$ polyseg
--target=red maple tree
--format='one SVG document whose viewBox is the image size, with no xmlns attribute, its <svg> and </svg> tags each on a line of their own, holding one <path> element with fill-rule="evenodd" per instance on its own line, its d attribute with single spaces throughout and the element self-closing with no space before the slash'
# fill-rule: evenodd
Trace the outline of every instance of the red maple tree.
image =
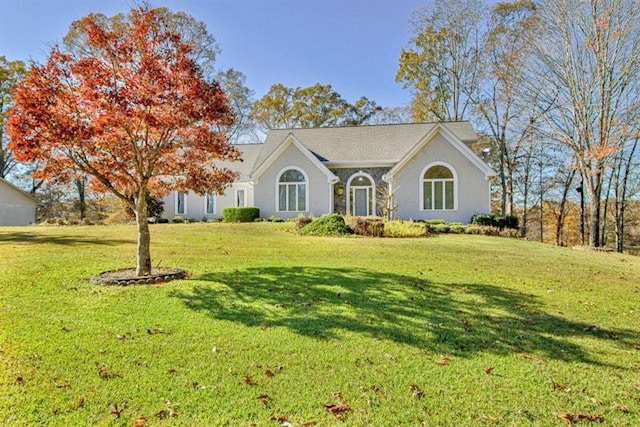
<svg viewBox="0 0 640 427">
<path fill-rule="evenodd" d="M 70 51 L 54 46 L 45 65 L 31 64 L 30 71 L 17 87 L 13 95 L 15 104 L 9 113 L 7 128 L 11 139 L 10 148 L 20 162 L 38 162 L 41 166 L 35 174 L 39 178 L 64 181 L 80 171 L 90 175 L 95 189 L 112 193 L 127 203 L 135 213 L 138 233 L 137 276 L 151 273 L 150 240 L 145 195 L 164 196 L 173 190 L 184 191 L 192 190 L 199 194 L 222 191 L 237 175 L 215 162 L 239 160 L 239 153 L 229 142 L 222 127 L 233 123 L 234 118 L 226 96 L 215 82 L 207 81 L 198 65 L 190 55 L 194 49 L 159 10 L 143 6 L 131 11 L 127 20 L 109 26 L 92 14 L 74 23 L 74 30 L 84 38 L 86 49 Z"/>
</svg>

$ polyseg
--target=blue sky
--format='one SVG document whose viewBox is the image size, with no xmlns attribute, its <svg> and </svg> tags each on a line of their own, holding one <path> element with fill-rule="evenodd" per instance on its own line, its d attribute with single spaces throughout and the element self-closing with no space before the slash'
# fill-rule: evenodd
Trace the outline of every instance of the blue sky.
<svg viewBox="0 0 640 427">
<path fill-rule="evenodd" d="M 173 10 L 181 10 L 206 23 L 209 31 L 215 36 L 222 50 L 217 61 L 218 67 L 238 69 L 247 75 L 247 84 L 259 99 L 273 83 L 282 83 L 287 86 L 307 86 L 317 83 L 330 84 L 350 102 L 363 95 L 383 106 L 403 105 L 409 102 L 409 94 L 393 81 L 401 48 L 407 45 L 411 35 L 410 17 L 413 11 L 426 1 L 414 0 L 163 0 L 151 0 L 152 6 L 165 6 Z M 68 29 L 71 22 L 92 12 L 100 12 L 109 16 L 130 10 L 135 3 L 131 0 L 0 0 L 0 54 L 10 59 L 44 61 L 52 44 L 60 41 Z"/>
</svg>

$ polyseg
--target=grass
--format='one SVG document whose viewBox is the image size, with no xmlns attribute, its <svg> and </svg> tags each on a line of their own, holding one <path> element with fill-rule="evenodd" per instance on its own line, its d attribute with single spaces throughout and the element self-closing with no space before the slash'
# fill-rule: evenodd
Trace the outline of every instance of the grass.
<svg viewBox="0 0 640 427">
<path fill-rule="evenodd" d="M 604 420 L 605 425 L 640 425 L 640 257 L 585 252 L 520 241 L 478 236 L 444 235 L 421 239 L 324 238 L 300 236 L 282 231 L 291 224 L 207 224 L 152 225 L 153 264 L 186 268 L 192 277 L 160 286 L 97 287 L 87 279 L 98 272 L 131 266 L 135 251 L 134 226 L 1 228 L 0 235 L 0 425 L 131 425 L 134 418 L 144 417 L 149 425 L 277 425 L 285 420 L 294 425 L 563 425 L 563 419 Z"/>
</svg>

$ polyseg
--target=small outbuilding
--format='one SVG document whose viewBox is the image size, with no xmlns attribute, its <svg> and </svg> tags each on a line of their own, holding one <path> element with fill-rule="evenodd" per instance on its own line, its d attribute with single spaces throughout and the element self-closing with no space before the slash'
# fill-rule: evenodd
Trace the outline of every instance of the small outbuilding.
<svg viewBox="0 0 640 427">
<path fill-rule="evenodd" d="M 4 179 L 0 177 L 0 226 L 22 226 L 36 223 L 36 212 L 37 202 L 34 197 Z"/>
</svg>

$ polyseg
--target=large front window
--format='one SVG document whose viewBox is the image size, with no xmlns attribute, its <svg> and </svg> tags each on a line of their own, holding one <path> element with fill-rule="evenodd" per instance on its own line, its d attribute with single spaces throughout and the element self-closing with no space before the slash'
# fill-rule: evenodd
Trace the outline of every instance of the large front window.
<svg viewBox="0 0 640 427">
<path fill-rule="evenodd" d="M 303 212 L 307 210 L 307 202 L 306 198 L 307 194 L 306 189 L 307 184 L 304 174 L 300 171 L 296 169 L 288 169 L 281 174 L 278 183 L 278 210 L 282 212 Z"/>
<path fill-rule="evenodd" d="M 423 210 L 451 210 L 455 209 L 455 179 L 451 170 L 445 166 L 437 165 L 426 170 L 423 177 Z"/>
</svg>

